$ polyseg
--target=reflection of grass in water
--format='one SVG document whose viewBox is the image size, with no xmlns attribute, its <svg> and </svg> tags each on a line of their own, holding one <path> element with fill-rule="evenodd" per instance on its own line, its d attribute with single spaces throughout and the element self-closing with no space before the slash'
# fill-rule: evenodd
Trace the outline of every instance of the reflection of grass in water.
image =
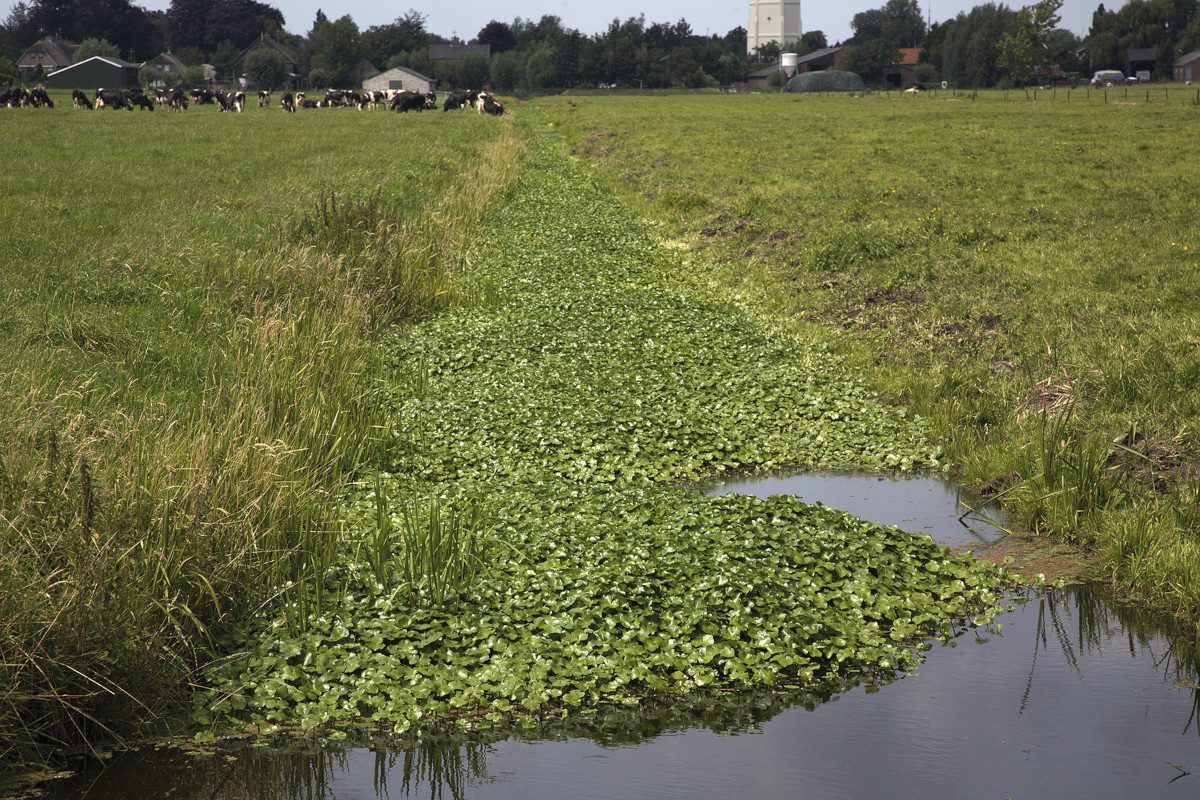
<svg viewBox="0 0 1200 800">
<path fill-rule="evenodd" d="M 1020 706 L 1022 713 L 1027 706 L 1032 689 L 1039 651 L 1049 649 L 1049 638 L 1053 635 L 1067 662 L 1082 680 L 1083 675 L 1078 656 L 1084 652 L 1099 653 L 1116 630 L 1124 630 L 1130 656 L 1135 659 L 1141 650 L 1147 652 L 1166 682 L 1192 690 L 1192 710 L 1183 732 L 1194 729 L 1200 737 L 1200 687 L 1197 680 L 1200 675 L 1200 640 L 1195 633 L 1174 625 L 1171 620 L 1134 606 L 1110 604 L 1102 593 L 1086 588 L 1059 590 L 1047 588 L 1039 593 L 1036 636 L 1027 682 Z M 1071 634 L 1069 623 L 1073 611 L 1075 615 L 1075 636 Z M 1163 643 L 1167 646 L 1164 652 L 1155 652 Z"/>
</svg>

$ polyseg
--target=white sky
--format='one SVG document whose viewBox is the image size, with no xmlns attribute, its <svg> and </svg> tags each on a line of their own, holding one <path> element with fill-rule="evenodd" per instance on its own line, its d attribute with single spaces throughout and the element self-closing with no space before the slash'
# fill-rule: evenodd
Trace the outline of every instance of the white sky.
<svg viewBox="0 0 1200 800">
<path fill-rule="evenodd" d="M 283 11 L 288 31 L 306 33 L 319 7 L 332 19 L 349 13 L 362 28 L 391 21 L 411 7 L 426 14 L 430 31 L 445 36 L 457 35 L 465 39 L 472 37 L 491 19 L 510 21 L 517 16 L 536 19 L 547 13 L 561 17 L 566 25 L 590 34 L 603 30 L 614 17 L 624 18 L 644 13 L 648 21 L 674 21 L 685 17 L 697 33 L 723 33 L 735 27 L 748 25 L 748 3 L 735 0 L 715 0 L 699 4 L 685 0 L 611 0 L 601 3 L 590 0 L 456 0 L 437 2 L 429 0 L 402 0 L 398 3 L 378 0 L 265 0 Z M 850 36 L 850 18 L 859 11 L 881 7 L 886 0 L 852 0 L 848 2 L 820 2 L 805 0 L 802 4 L 802 17 L 805 30 L 823 29 L 831 43 Z M 1099 0 L 1066 0 L 1062 11 L 1063 27 L 1085 35 Z M 935 21 L 948 19 L 983 0 L 921 0 L 923 7 L 932 2 L 932 16 Z M 153 9 L 166 9 L 170 0 L 141 0 L 144 6 Z M 1018 7 L 1034 0 L 1017 0 L 1008 5 Z M 1121 0 L 1109 0 L 1109 8 L 1120 7 Z"/>
</svg>

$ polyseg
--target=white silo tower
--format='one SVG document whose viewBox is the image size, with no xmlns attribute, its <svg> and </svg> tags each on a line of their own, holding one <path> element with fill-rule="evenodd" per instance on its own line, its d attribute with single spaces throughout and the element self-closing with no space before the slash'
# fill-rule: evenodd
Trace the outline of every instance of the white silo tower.
<svg viewBox="0 0 1200 800">
<path fill-rule="evenodd" d="M 749 24 L 747 30 L 747 46 L 749 54 L 753 54 L 756 48 L 774 41 L 786 46 L 799 40 L 802 33 L 800 0 L 749 0 Z"/>
</svg>

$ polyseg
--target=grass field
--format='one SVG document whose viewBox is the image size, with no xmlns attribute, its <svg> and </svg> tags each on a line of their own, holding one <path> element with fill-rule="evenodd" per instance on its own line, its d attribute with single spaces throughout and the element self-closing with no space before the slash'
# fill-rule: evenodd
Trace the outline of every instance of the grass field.
<svg viewBox="0 0 1200 800">
<path fill-rule="evenodd" d="M 1200 154 L 1184 140 L 1200 115 L 1191 90 L 1159 91 L 1141 92 L 1076 93 L 1071 101 L 1042 92 L 1039 102 L 983 92 L 976 103 L 954 95 L 837 97 L 771 95 L 658 98 L 551 97 L 539 102 L 583 158 L 638 210 L 661 223 L 667 243 L 691 256 L 690 268 L 677 278 L 702 295 L 730 299 L 805 340 L 829 337 L 890 396 L 932 420 L 963 481 L 1003 498 L 1021 524 L 1098 548 L 1117 582 L 1192 617 L 1200 611 L 1200 464 L 1193 427 L 1200 407 L 1199 229 L 1191 199 L 1200 191 Z"/>
<path fill-rule="evenodd" d="M 0 543 L 0 753 L 11 758 L 22 744 L 79 741 L 110 727 L 152 718 L 177 698 L 195 667 L 213 656 L 213 640 L 292 579 L 306 577 L 310 561 L 333 538 L 325 521 L 331 498 L 378 446 L 382 431 L 374 394 L 379 373 L 376 332 L 470 300 L 455 288 L 462 252 L 481 215 L 514 181 L 520 148 L 508 125 L 470 115 L 359 113 L 348 109 L 291 115 L 251 108 L 242 116 L 194 106 L 188 113 L 75 111 L 61 94 L 56 109 L 0 109 L 11 168 L 0 179 L 4 245 L 0 252 L 0 444 Z"/>
<path fill-rule="evenodd" d="M 1200 159 L 1187 140 L 1200 108 L 1179 92 L 1165 102 L 965 97 L 567 96 L 515 104 L 516 122 L 462 114 L 312 112 L 106 112 L 0 109 L 13 167 L 1 178 L 5 244 L 0 257 L 0 599 L 0 753 L 24 757 L 26 745 L 76 742 L 177 709 L 193 683 L 215 682 L 217 711 L 256 724 L 311 727 L 369 719 L 405 728 L 429 713 L 529 714 L 677 690 L 885 672 L 913 655 L 905 645 L 989 608 L 997 574 L 928 542 L 793 502 L 703 499 L 677 488 L 714 472 L 795 464 L 883 469 L 952 467 L 962 480 L 1006 502 L 1026 527 L 1098 549 L 1117 583 L 1195 619 L 1200 613 L 1200 450 L 1190 430 L 1200 408 L 1200 241 L 1194 221 Z M 559 132 L 607 190 L 599 191 L 566 157 Z"/>
</svg>

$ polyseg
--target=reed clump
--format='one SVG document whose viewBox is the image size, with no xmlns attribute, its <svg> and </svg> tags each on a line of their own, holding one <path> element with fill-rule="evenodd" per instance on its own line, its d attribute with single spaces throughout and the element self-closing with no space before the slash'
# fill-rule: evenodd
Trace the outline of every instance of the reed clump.
<svg viewBox="0 0 1200 800">
<path fill-rule="evenodd" d="M 156 351 L 157 341 L 134 342 L 122 362 L 105 363 L 102 337 L 72 336 L 68 355 L 87 367 L 75 374 L 28 368 L 19 356 L 0 352 L 0 598 L 0 757 L 8 763 L 41 759 L 56 749 L 127 733 L 162 717 L 186 695 L 195 670 L 218 654 L 221 635 L 288 585 L 306 581 L 331 555 L 338 534 L 333 502 L 357 471 L 377 457 L 383 441 L 376 394 L 382 367 L 373 339 L 381 328 L 420 319 L 467 300 L 460 287 L 463 251 L 484 212 L 508 191 L 520 165 L 521 143 L 508 127 L 473 152 L 475 181 L 447 184 L 402 216 L 385 200 L 343 201 L 326 191 L 319 208 L 246 257 L 197 261 L 202 274 L 162 331 L 146 330 L 146 339 L 203 339 L 205 346 Z M 183 392 L 165 378 L 155 386 L 150 356 L 178 361 L 169 366 L 198 376 Z"/>
</svg>

